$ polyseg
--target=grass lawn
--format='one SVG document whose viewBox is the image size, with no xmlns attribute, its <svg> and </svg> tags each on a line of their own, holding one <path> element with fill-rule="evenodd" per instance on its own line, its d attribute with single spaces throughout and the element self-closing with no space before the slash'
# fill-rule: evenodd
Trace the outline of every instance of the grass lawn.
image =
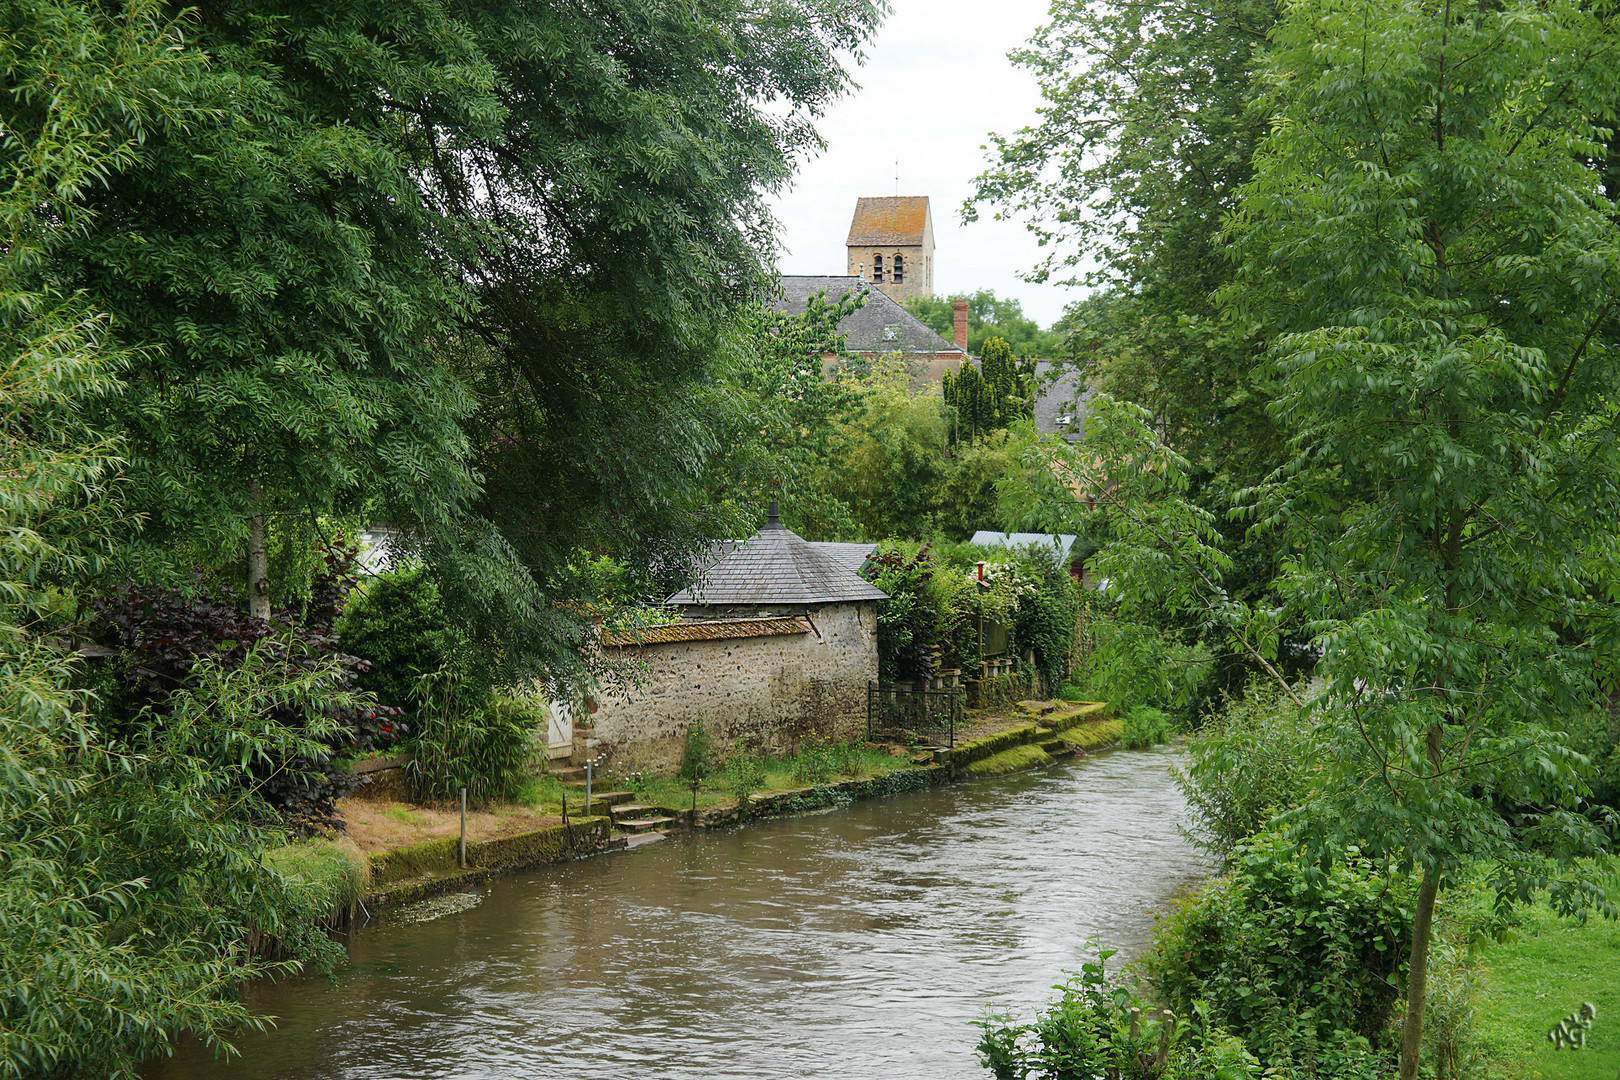
<svg viewBox="0 0 1620 1080">
<path fill-rule="evenodd" d="M 1486 1074 L 1492 1080 L 1616 1080 L 1620 1075 L 1620 924 L 1592 916 L 1585 925 L 1558 918 L 1543 906 L 1525 912 L 1514 941 L 1488 944 L 1480 955 L 1486 967 L 1477 1004 L 1476 1037 L 1488 1063 Z M 1582 1049 L 1555 1049 L 1546 1035 L 1560 1020 L 1579 1009 L 1584 1001 L 1596 1005 L 1596 1015 Z"/>
</svg>

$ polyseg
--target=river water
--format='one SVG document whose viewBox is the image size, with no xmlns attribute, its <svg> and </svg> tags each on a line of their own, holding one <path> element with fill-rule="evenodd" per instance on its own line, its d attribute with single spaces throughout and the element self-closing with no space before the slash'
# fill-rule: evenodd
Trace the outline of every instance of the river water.
<svg viewBox="0 0 1620 1080">
<path fill-rule="evenodd" d="M 152 1080 L 228 1077 L 234 1080 L 441 1080 L 445 1078 L 589 1078 L 987 1077 L 975 1061 L 976 1021 L 992 1010 L 1028 1018 L 1090 954 L 1090 935 L 1128 955 L 1144 946 L 1164 901 L 1208 871 L 1207 860 L 1175 831 L 1184 802 L 1168 774 L 1172 750 L 1108 752 L 1033 772 L 948 787 L 723 833 L 672 838 L 629 851 L 521 874 L 438 904 L 438 916 L 357 933 L 335 987 L 313 979 L 254 991 L 253 1007 L 277 1018 L 275 1031 L 238 1041 L 244 1057 L 221 1064 L 194 1046 L 148 1072 Z"/>
</svg>

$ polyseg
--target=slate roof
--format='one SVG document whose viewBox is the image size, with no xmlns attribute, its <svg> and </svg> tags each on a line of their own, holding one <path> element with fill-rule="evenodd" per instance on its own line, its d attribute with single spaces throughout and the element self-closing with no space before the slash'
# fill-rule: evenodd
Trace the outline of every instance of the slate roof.
<svg viewBox="0 0 1620 1080">
<path fill-rule="evenodd" d="M 847 569 L 842 561 L 818 549 L 782 525 L 773 513 L 762 530 L 747 540 L 735 543 L 707 568 L 698 583 L 669 597 L 666 603 L 688 605 L 803 604 L 847 602 L 884 599 L 889 595 Z"/>
<path fill-rule="evenodd" d="M 704 640 L 717 640 L 810 633 L 810 622 L 800 617 L 783 618 L 760 618 L 674 623 L 656 626 L 603 630 L 601 635 L 603 646 L 634 646 Z"/>
<path fill-rule="evenodd" d="M 923 242 L 929 211 L 929 198 L 925 196 L 897 197 L 859 197 L 845 246 L 920 246 Z"/>
<path fill-rule="evenodd" d="M 846 339 L 846 348 L 852 353 L 953 353 L 965 356 L 965 351 L 942 337 L 885 294 L 860 277 L 785 275 L 780 279 L 784 297 L 771 305 L 777 310 L 799 315 L 805 311 L 811 296 L 824 292 L 827 302 L 834 303 L 851 293 L 865 293 L 866 305 L 845 317 L 837 327 Z"/>
<path fill-rule="evenodd" d="M 812 547 L 832 557 L 852 573 L 858 574 L 870 556 L 876 549 L 877 545 L 870 543 L 809 542 Z"/>
<path fill-rule="evenodd" d="M 1075 534 L 1011 533 L 980 530 L 973 535 L 970 542 L 977 546 L 1015 548 L 1035 547 L 1045 549 L 1055 549 L 1064 562 L 1068 562 L 1070 550 L 1076 539 Z"/>
<path fill-rule="evenodd" d="M 1091 394 L 1078 373 L 1071 368 L 1062 372 L 1048 384 L 1054 366 L 1049 360 L 1037 363 L 1038 390 L 1033 410 L 1036 427 L 1041 433 L 1060 434 L 1068 441 L 1076 441 L 1080 439 L 1087 414 L 1087 403 Z M 1062 418 L 1067 418 L 1069 423 L 1059 423 Z"/>
</svg>

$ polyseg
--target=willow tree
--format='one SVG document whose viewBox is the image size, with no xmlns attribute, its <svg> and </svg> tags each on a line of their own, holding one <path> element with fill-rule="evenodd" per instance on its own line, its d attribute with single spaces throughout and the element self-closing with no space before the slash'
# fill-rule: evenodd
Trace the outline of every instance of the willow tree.
<svg viewBox="0 0 1620 1080">
<path fill-rule="evenodd" d="M 1225 301 L 1274 332 L 1275 417 L 1290 436 L 1293 459 L 1254 494 L 1259 528 L 1297 553 L 1284 587 L 1296 609 L 1312 613 L 1331 783 L 1291 818 L 1308 851 L 1328 862 L 1352 845 L 1420 872 L 1401 1059 L 1402 1080 L 1416 1072 L 1436 893 L 1479 859 L 1493 865 L 1500 897 L 1521 900 L 1543 885 L 1564 911 L 1596 905 L 1614 915 L 1614 900 L 1575 858 L 1603 850 L 1601 829 L 1582 811 L 1583 765 L 1555 731 L 1561 718 L 1594 705 L 1617 652 L 1620 549 L 1620 361 L 1620 235 L 1614 202 L 1595 169 L 1620 92 L 1620 37 L 1606 14 L 1575 2 L 1453 6 L 1445 0 L 1303 0 L 1278 28 L 1267 74 L 1272 125 L 1229 231 L 1242 268 Z"/>
</svg>

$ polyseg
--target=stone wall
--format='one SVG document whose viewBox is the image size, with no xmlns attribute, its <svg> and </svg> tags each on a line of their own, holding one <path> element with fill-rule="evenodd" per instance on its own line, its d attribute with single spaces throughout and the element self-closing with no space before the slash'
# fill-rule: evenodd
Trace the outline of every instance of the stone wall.
<svg viewBox="0 0 1620 1080">
<path fill-rule="evenodd" d="M 687 730 L 696 723 L 705 725 L 719 754 L 739 745 L 750 752 L 785 752 L 809 735 L 840 736 L 864 730 L 866 685 L 877 677 L 876 604 L 868 601 L 797 609 L 804 629 L 786 634 L 778 627 L 767 636 L 735 636 L 735 622 L 726 637 L 606 647 L 607 658 L 622 665 L 630 684 L 600 693 L 589 734 L 612 760 L 625 765 L 666 767 L 679 762 Z"/>
</svg>

